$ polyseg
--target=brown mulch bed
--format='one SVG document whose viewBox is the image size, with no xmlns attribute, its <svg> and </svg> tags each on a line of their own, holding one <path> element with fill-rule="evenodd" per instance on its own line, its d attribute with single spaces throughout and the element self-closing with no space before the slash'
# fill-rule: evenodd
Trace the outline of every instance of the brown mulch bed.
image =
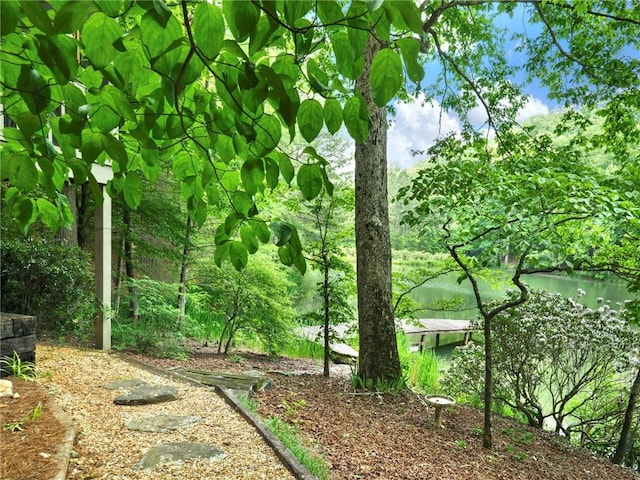
<svg viewBox="0 0 640 480">
<path fill-rule="evenodd" d="M 490 452 L 482 447 L 482 411 L 459 404 L 445 413 L 442 430 L 433 426 L 434 410 L 428 409 L 413 393 L 405 392 L 397 395 L 359 393 L 353 392 L 347 366 L 331 366 L 337 374 L 328 379 L 322 378 L 320 362 L 307 359 L 270 359 L 263 355 L 245 352 L 226 358 L 206 348 L 196 348 L 188 362 L 163 359 L 137 358 L 160 367 L 187 365 L 194 368 L 243 372 L 252 369 L 275 372 L 294 371 L 308 373 L 290 376 L 272 373 L 273 388 L 253 396 L 263 417 L 278 416 L 303 431 L 313 449 L 321 452 L 330 466 L 332 479 L 393 479 L 525 480 L 588 480 L 639 480 L 640 475 L 612 464 L 606 459 L 572 447 L 563 439 L 498 416 L 494 417 L 494 446 Z"/>
<path fill-rule="evenodd" d="M 357 393 L 352 390 L 347 367 L 335 368 L 330 379 L 323 379 L 318 361 L 302 359 L 273 359 L 249 352 L 227 357 L 215 353 L 210 349 L 195 349 L 189 362 L 132 356 L 154 366 L 166 368 L 182 365 L 203 369 L 243 372 L 250 370 L 270 371 L 274 387 L 254 396 L 261 416 L 277 416 L 295 426 L 305 435 L 313 449 L 321 453 L 330 466 L 331 479 L 458 479 L 462 480 L 485 479 L 539 479 L 560 480 L 564 479 L 639 480 L 640 476 L 612 464 L 605 459 L 572 448 L 559 438 L 496 416 L 494 422 L 494 448 L 490 451 L 483 449 L 481 436 L 482 414 L 479 410 L 459 405 L 444 413 L 444 430 L 433 427 L 433 410 L 429 410 L 413 394 L 406 392 L 397 395 Z M 0 440 L 3 472 L 7 471 L 9 461 L 13 462 L 10 469 L 22 468 L 25 473 L 11 478 L 47 478 L 45 467 L 35 464 L 51 455 L 57 447 L 56 442 L 40 421 L 25 424 L 24 433 L 3 431 Z M 34 384 L 18 386 L 21 395 L 16 403 L 2 398 L 0 412 L 3 424 L 21 419 L 41 401 L 49 400 L 46 391 Z M 54 426 L 51 415 L 46 407 L 42 419 L 45 425 Z M 90 358 L 97 368 L 103 356 L 95 356 Z M 286 371 L 307 372 L 297 375 L 285 375 L 277 373 Z M 27 403 L 29 397 L 33 386 L 34 398 Z"/>
<path fill-rule="evenodd" d="M 0 423 L 2 427 L 0 434 L 0 478 L 7 479 L 13 478 L 22 480 L 51 478 L 56 473 L 58 466 L 55 456 L 65 436 L 66 428 L 54 415 L 52 399 L 47 390 L 41 385 L 35 382 L 9 378 L 13 383 L 13 390 L 19 394 L 15 397 L 0 397 Z"/>
</svg>

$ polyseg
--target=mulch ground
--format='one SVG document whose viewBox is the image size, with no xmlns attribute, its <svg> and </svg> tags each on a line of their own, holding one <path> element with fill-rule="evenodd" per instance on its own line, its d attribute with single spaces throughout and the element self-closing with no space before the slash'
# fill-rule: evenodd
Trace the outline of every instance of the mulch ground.
<svg viewBox="0 0 640 480">
<path fill-rule="evenodd" d="M 571 447 L 559 438 L 500 417 L 494 418 L 494 447 L 490 452 L 482 448 L 482 411 L 460 405 L 444 413 L 443 430 L 433 426 L 434 413 L 409 391 L 397 395 L 354 392 L 347 374 L 326 379 L 318 373 L 286 376 L 272 372 L 273 388 L 254 396 L 262 417 L 277 416 L 299 429 L 313 449 L 323 455 L 331 469 L 331 479 L 436 479 L 581 480 L 639 480 L 640 476 L 612 464 L 605 459 Z M 16 399 L 0 399 L 0 418 L 3 425 L 22 421 L 22 431 L 11 432 L 4 428 L 0 434 L 1 478 L 38 479 L 49 478 L 52 473 L 50 459 L 57 449 L 64 433 L 47 406 L 50 397 L 44 389 L 31 382 L 17 382 L 16 389 L 21 395 Z M 266 371 L 320 371 L 318 363 L 311 360 L 281 359 L 274 361 L 264 356 L 243 352 L 238 356 L 224 357 L 203 349 L 194 352 L 189 362 L 134 356 L 139 360 L 163 368 L 187 365 L 194 368 L 243 372 L 254 369 Z M 24 421 L 40 402 L 45 407 L 37 420 Z M 2 474 L 12 471 L 11 477 Z"/>
<path fill-rule="evenodd" d="M 433 426 L 434 410 L 428 409 L 411 391 L 395 395 L 354 392 L 347 374 L 326 379 L 319 373 L 287 376 L 271 372 L 273 388 L 253 396 L 263 417 L 277 416 L 295 426 L 307 437 L 310 447 L 321 453 L 330 465 L 332 479 L 394 479 L 525 480 L 639 480 L 640 475 L 612 464 L 606 459 L 572 447 L 561 438 L 498 416 L 494 417 L 494 448 L 489 452 L 482 447 L 483 416 L 481 410 L 458 405 L 444 413 L 442 430 Z M 284 359 L 272 360 L 265 356 L 245 352 L 228 359 L 205 349 L 193 353 L 188 363 L 164 359 L 137 358 L 164 368 L 181 365 L 210 370 L 244 371 L 252 369 L 267 371 L 321 371 L 318 362 L 306 359 Z"/>
<path fill-rule="evenodd" d="M 54 457 L 63 441 L 66 429 L 54 415 L 51 395 L 39 383 L 10 378 L 13 383 L 13 388 L 19 397 L 0 397 L 0 423 L 2 427 L 0 434 L 0 479 L 38 480 L 52 478 L 58 469 L 58 464 Z"/>
</svg>

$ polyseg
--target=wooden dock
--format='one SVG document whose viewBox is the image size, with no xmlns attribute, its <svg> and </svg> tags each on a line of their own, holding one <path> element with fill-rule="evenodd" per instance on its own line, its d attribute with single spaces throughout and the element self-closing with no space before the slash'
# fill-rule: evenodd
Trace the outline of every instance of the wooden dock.
<svg viewBox="0 0 640 480">
<path fill-rule="evenodd" d="M 436 348 L 439 346 L 441 334 L 452 333 L 457 333 L 464 334 L 464 343 L 468 342 L 472 333 L 476 330 L 471 321 L 467 320 L 435 319 L 413 319 L 409 320 L 397 320 L 397 326 L 407 335 L 420 336 L 420 341 L 414 344 L 421 352 L 424 348 L 425 342 L 428 335 L 436 335 Z M 324 330 L 322 326 L 307 326 L 305 327 L 299 327 L 296 331 L 297 335 L 310 341 L 324 345 Z M 339 358 L 350 358 L 354 359 L 358 358 L 358 352 L 353 348 L 345 343 L 333 339 L 329 344 L 331 350 L 334 355 Z M 337 340 L 342 339 L 347 335 L 348 330 L 353 329 L 353 325 L 345 324 L 337 324 L 330 326 Z"/>
<path fill-rule="evenodd" d="M 403 330 L 406 335 L 420 335 L 420 340 L 417 346 L 419 351 L 423 350 L 428 335 L 435 335 L 435 348 L 438 348 L 440 344 L 440 335 L 443 334 L 453 333 L 464 334 L 463 344 L 467 344 L 470 339 L 472 333 L 477 330 L 469 320 L 439 319 L 413 319 L 409 320 L 398 320 L 399 327 Z"/>
</svg>

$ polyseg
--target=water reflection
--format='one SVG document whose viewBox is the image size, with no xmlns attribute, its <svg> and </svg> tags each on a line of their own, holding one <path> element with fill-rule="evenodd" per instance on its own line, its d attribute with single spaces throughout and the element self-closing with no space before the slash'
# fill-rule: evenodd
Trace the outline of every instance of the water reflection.
<svg viewBox="0 0 640 480">
<path fill-rule="evenodd" d="M 594 280 L 578 277 L 547 275 L 529 275 L 525 277 L 526 283 L 531 287 L 559 293 L 567 297 L 573 298 L 588 307 L 597 307 L 599 297 L 610 304 L 615 308 L 616 303 L 639 297 L 628 292 L 622 282 Z M 463 298 L 463 305 L 460 310 L 455 312 L 434 310 L 426 310 L 418 315 L 423 318 L 441 318 L 473 320 L 477 318 L 477 312 L 471 284 L 467 279 L 458 285 L 456 273 L 437 278 L 411 293 L 414 299 L 424 306 L 429 306 L 438 301 L 459 297 Z M 516 288 L 511 285 L 493 285 L 487 281 L 481 281 L 479 286 L 484 299 L 495 299 L 503 296 L 508 288 Z M 584 296 L 578 298 L 577 293 L 579 289 L 585 292 Z"/>
</svg>

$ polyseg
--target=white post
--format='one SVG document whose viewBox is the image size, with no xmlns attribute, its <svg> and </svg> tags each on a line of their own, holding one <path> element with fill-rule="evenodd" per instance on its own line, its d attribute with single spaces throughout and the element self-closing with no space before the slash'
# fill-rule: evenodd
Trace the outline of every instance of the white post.
<svg viewBox="0 0 640 480">
<path fill-rule="evenodd" d="M 95 321 L 95 341 L 97 349 L 106 350 L 111 350 L 111 283 L 112 243 L 111 239 L 112 229 L 112 219 L 111 215 L 112 201 L 106 190 L 105 185 L 100 185 L 103 199 L 102 205 L 97 207 L 95 217 L 95 262 L 96 294 L 99 300 L 101 308 Z"/>
</svg>

